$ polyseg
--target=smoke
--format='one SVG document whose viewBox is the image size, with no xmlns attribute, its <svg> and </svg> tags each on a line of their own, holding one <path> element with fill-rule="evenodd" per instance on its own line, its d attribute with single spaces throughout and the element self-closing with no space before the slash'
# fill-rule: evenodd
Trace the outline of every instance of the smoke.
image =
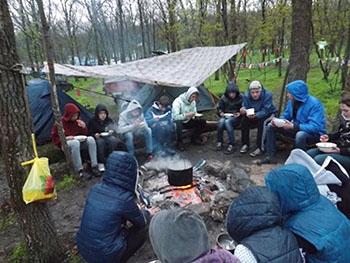
<svg viewBox="0 0 350 263">
<path fill-rule="evenodd" d="M 162 156 L 160 155 L 155 157 L 152 161 L 147 163 L 144 165 L 147 169 L 152 170 L 160 171 L 164 171 L 169 169 L 174 170 L 184 170 L 192 167 L 192 165 L 190 161 L 186 159 L 181 158 L 180 154 L 176 154 L 172 156 Z"/>
</svg>

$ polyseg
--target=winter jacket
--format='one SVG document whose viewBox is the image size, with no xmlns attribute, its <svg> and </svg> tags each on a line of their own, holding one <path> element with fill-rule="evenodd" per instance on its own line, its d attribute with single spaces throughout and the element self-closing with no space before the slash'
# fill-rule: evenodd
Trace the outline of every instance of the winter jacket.
<svg viewBox="0 0 350 263">
<path fill-rule="evenodd" d="M 79 113 L 79 115 L 78 119 L 81 120 L 80 118 L 80 111 L 76 105 L 71 103 L 67 103 L 65 106 L 64 114 L 61 119 L 64 131 L 66 137 L 69 136 L 86 135 L 88 134 L 88 130 L 87 125 L 83 128 L 79 126 L 78 125 L 76 121 L 71 121 L 72 116 L 76 113 Z M 56 123 L 54 123 L 51 133 L 51 137 L 54 144 L 59 148 L 61 148 L 61 143 Z"/>
<path fill-rule="evenodd" d="M 129 132 L 134 132 L 139 129 L 143 127 L 147 127 L 147 124 L 145 120 L 144 115 L 142 111 L 142 107 L 140 103 L 139 102 L 135 100 L 131 100 L 124 111 L 120 113 L 117 131 L 118 133 L 123 134 Z M 140 115 L 135 117 L 131 115 L 131 111 L 136 110 L 134 109 L 139 109 L 140 113 Z M 140 121 L 140 123 L 137 127 L 135 124 L 136 119 Z"/>
<path fill-rule="evenodd" d="M 137 163 L 134 157 L 125 152 L 114 151 L 110 155 L 107 161 L 102 182 L 95 184 L 91 189 L 86 201 L 79 230 L 77 234 L 77 244 L 80 253 L 87 262 L 92 263 L 99 263 L 118 262 L 123 255 L 126 248 L 126 242 L 125 237 L 127 233 L 125 226 L 127 220 L 137 227 L 143 227 L 146 225 L 150 215 L 148 211 L 140 211 L 137 205 L 134 201 L 135 197 L 135 187 L 137 183 Z"/>
<path fill-rule="evenodd" d="M 109 117 L 109 113 L 105 105 L 101 104 L 98 104 L 95 109 L 95 114 L 93 118 L 89 120 L 88 127 L 88 131 L 89 135 L 93 136 L 97 133 L 107 132 L 110 130 L 116 130 L 116 125 L 113 120 Z M 106 111 L 106 119 L 102 121 L 99 117 L 99 113 L 102 111 Z"/>
<path fill-rule="evenodd" d="M 261 119 L 272 115 L 277 113 L 277 108 L 274 106 L 273 101 L 273 96 L 271 92 L 267 90 L 261 85 L 262 89 L 261 94 L 258 100 L 254 100 L 251 95 L 249 90 L 244 94 L 243 99 L 243 106 L 245 109 L 254 108 L 258 119 Z"/>
<path fill-rule="evenodd" d="M 186 119 L 185 114 L 193 112 L 193 113 L 197 113 L 196 102 L 194 101 L 189 103 L 189 99 L 194 92 L 199 93 L 198 89 L 195 87 L 190 87 L 186 92 L 181 94 L 173 101 L 172 108 L 172 120 L 175 121 L 182 121 L 185 123 L 189 122 L 192 118 L 187 118 Z"/>
<path fill-rule="evenodd" d="M 343 155 L 350 155 L 350 120 L 345 120 L 345 119 L 341 114 L 340 118 L 340 122 L 338 130 L 332 133 L 328 134 L 329 138 L 329 141 L 336 143 L 337 145 L 340 149 L 340 154 Z"/>
<path fill-rule="evenodd" d="M 145 119 L 149 127 L 153 130 L 153 129 L 157 129 L 157 127 L 167 125 L 171 125 L 171 114 L 172 110 L 170 106 L 167 107 L 165 111 L 160 110 L 158 104 L 158 102 L 154 102 L 152 106 L 146 111 L 145 115 Z M 158 121 L 154 121 L 154 117 L 155 119 L 156 117 L 160 119 Z"/>
<path fill-rule="evenodd" d="M 217 113 L 219 117 L 222 112 L 225 113 L 235 113 L 239 112 L 240 108 L 242 107 L 242 103 L 243 99 L 236 84 L 235 83 L 230 81 L 227 86 L 224 95 L 222 95 L 216 106 L 217 108 Z M 233 99 L 230 98 L 228 94 L 232 92 L 236 92 L 236 97 Z"/>
<path fill-rule="evenodd" d="M 326 198 L 320 194 L 314 179 L 309 171 L 305 166 L 298 164 L 287 164 L 269 172 L 265 178 L 267 187 L 278 195 L 281 205 L 282 216 L 285 218 L 285 227 L 312 244 L 317 250 L 315 254 L 308 253 L 306 256 L 306 263 L 339 263 L 350 262 L 350 221 Z"/>
<path fill-rule="evenodd" d="M 226 222 L 226 226 L 229 233 L 235 241 L 245 246 L 251 251 L 258 262 L 291 263 L 303 262 L 299 249 L 297 241 L 293 234 L 282 226 L 282 218 L 279 201 L 277 195 L 270 191 L 267 187 L 255 186 L 247 189 L 234 199 L 228 211 Z"/>
<path fill-rule="evenodd" d="M 326 133 L 326 121 L 324 113 L 324 107 L 320 101 L 316 98 L 308 94 L 308 87 L 304 81 L 298 80 L 288 84 L 286 87 L 287 91 L 291 94 L 296 101 L 301 102 L 294 119 L 293 114 L 293 101 L 289 100 L 287 104 L 286 109 L 280 117 L 281 119 L 285 119 L 291 121 L 298 126 L 300 131 L 304 131 L 308 133 L 315 133 L 321 135 Z"/>
</svg>

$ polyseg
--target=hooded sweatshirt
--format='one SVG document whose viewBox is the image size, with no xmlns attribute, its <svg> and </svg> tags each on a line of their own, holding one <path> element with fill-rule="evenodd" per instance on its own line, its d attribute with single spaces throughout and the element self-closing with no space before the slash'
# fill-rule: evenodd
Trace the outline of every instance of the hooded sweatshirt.
<svg viewBox="0 0 350 263">
<path fill-rule="evenodd" d="M 306 254 L 306 262 L 311 263 L 339 263 L 350 262 L 350 221 L 325 197 L 320 194 L 314 179 L 309 171 L 305 166 L 298 164 L 287 164 L 269 172 L 265 178 L 267 187 L 278 195 L 281 205 L 281 211 L 285 221 L 284 226 L 295 234 L 306 240 L 316 248 L 317 252 L 312 254 L 310 253 Z"/>
<path fill-rule="evenodd" d="M 64 115 L 61 117 L 64 131 L 66 137 L 69 136 L 86 135 L 88 134 L 88 130 L 87 125 L 83 128 L 79 126 L 78 125 L 76 121 L 72 121 L 71 119 L 74 114 L 77 113 L 79 114 L 78 119 L 80 119 L 80 111 L 78 107 L 74 104 L 70 103 L 66 103 L 64 111 Z M 51 133 L 51 137 L 53 142 L 57 147 L 61 148 L 61 143 L 56 123 L 54 123 Z"/>
<path fill-rule="evenodd" d="M 150 216 L 149 212 L 144 210 L 140 211 L 137 205 L 134 201 L 135 197 L 135 189 L 137 182 L 137 163 L 134 157 L 125 152 L 114 151 L 109 155 L 104 173 L 102 182 L 95 184 L 91 189 L 87 198 L 79 230 L 77 234 L 77 244 L 80 253 L 87 262 L 92 263 L 98 263 L 119 262 L 126 248 L 126 242 L 125 237 L 127 232 L 125 226 L 127 220 L 137 227 L 142 227 L 146 225 Z"/>
<path fill-rule="evenodd" d="M 257 262 L 302 263 L 302 258 L 299 249 L 297 241 L 293 234 L 288 230 L 284 229 L 282 225 L 282 219 L 279 202 L 277 195 L 272 192 L 267 188 L 262 186 L 257 186 L 248 188 L 233 200 L 228 211 L 226 222 L 227 231 L 235 241 L 247 247 L 253 254 Z"/>
<path fill-rule="evenodd" d="M 249 90 L 244 94 L 243 99 L 243 106 L 245 109 L 254 108 L 258 119 L 261 119 L 277 113 L 277 108 L 274 106 L 273 101 L 273 97 L 272 93 L 268 90 L 265 89 L 261 83 L 261 93 L 260 97 L 256 100 L 253 99 L 251 95 Z"/>
<path fill-rule="evenodd" d="M 227 86 L 224 95 L 223 94 L 217 104 L 217 113 L 219 117 L 222 112 L 225 113 L 235 113 L 239 112 L 239 111 L 242 106 L 242 102 L 243 100 L 239 90 L 237 86 L 234 82 L 230 81 Z M 230 98 L 229 93 L 230 93 L 235 91 L 236 95 L 234 99 Z"/>
<path fill-rule="evenodd" d="M 286 86 L 287 91 L 291 94 L 296 101 L 288 100 L 286 108 L 282 115 L 280 117 L 281 119 L 285 119 L 293 122 L 294 125 L 296 125 L 298 130 L 307 132 L 308 133 L 315 133 L 321 135 L 326 133 L 326 119 L 324 113 L 324 107 L 322 103 L 316 98 L 312 96 L 308 93 L 308 87 L 305 82 L 301 80 L 297 80 L 290 83 Z M 292 110 L 297 106 L 298 108 L 296 114 Z"/>
<path fill-rule="evenodd" d="M 145 120 L 144 115 L 142 111 L 142 107 L 140 103 L 139 102 L 135 100 L 131 100 L 127 107 L 124 111 L 120 113 L 118 125 L 118 133 L 123 134 L 129 132 L 134 132 L 142 127 L 147 127 L 147 124 Z M 136 109 L 138 109 L 140 113 L 140 115 L 136 116 L 136 117 L 131 114 L 131 110 L 132 111 Z M 136 120 L 139 120 L 140 122 L 139 126 L 136 126 L 135 123 Z"/>
<path fill-rule="evenodd" d="M 172 120 L 175 121 L 182 121 L 185 123 L 189 122 L 192 118 L 187 118 L 186 119 L 185 114 L 193 112 L 193 113 L 197 113 L 196 102 L 194 101 L 190 102 L 189 100 L 192 94 L 195 93 L 199 93 L 198 89 L 195 87 L 190 87 L 186 92 L 181 94 L 173 101 L 172 108 Z"/>
<path fill-rule="evenodd" d="M 93 136 L 97 133 L 107 132 L 110 130 L 116 130 L 116 125 L 113 120 L 109 117 L 109 113 L 105 105 L 101 104 L 98 104 L 95 109 L 95 114 L 93 118 L 89 121 L 88 125 L 88 129 L 89 135 Z M 106 118 L 102 121 L 99 117 L 99 113 L 102 111 L 106 111 Z"/>
</svg>

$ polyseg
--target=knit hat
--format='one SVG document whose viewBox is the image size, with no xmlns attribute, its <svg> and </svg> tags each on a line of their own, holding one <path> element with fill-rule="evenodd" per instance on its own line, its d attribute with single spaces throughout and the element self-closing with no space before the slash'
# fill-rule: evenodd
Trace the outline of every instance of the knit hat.
<svg viewBox="0 0 350 263">
<path fill-rule="evenodd" d="M 262 90 L 262 86 L 260 82 L 258 81 L 252 81 L 249 87 L 249 91 L 255 90 L 253 91 L 260 91 Z"/>
<path fill-rule="evenodd" d="M 201 217 L 190 209 L 180 208 L 169 210 L 163 210 L 154 215 L 150 223 L 149 232 L 150 240 L 154 251 L 158 258 L 161 262 L 178 263 L 184 263 L 191 262 L 205 252 L 209 250 L 209 241 L 206 226 Z"/>
</svg>

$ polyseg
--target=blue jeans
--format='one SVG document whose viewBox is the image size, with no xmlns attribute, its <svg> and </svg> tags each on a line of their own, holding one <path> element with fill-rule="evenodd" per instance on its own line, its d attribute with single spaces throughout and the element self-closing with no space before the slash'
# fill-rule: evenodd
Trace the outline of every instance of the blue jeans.
<svg viewBox="0 0 350 263">
<path fill-rule="evenodd" d="M 90 136 L 88 136 L 86 140 L 83 142 L 81 142 L 75 139 L 67 141 L 67 144 L 71 151 L 73 163 L 77 171 L 83 170 L 83 166 L 81 156 L 81 150 L 88 150 L 91 162 L 91 166 L 93 167 L 97 165 L 97 161 L 96 144 L 94 137 Z"/>
<path fill-rule="evenodd" d="M 109 154 L 113 151 L 117 150 L 117 139 L 115 136 L 111 135 L 112 136 L 107 136 L 98 138 L 96 139 L 97 151 L 97 158 L 99 163 L 105 163 L 105 155 L 107 158 Z"/>
<path fill-rule="evenodd" d="M 325 160 L 328 157 L 326 156 L 330 156 L 340 163 L 347 171 L 349 174 L 350 172 L 350 156 L 338 154 L 339 153 L 325 153 L 321 151 L 317 148 L 314 148 L 307 151 L 308 156 L 309 155 L 314 159 L 317 164 L 322 165 Z"/>
<path fill-rule="evenodd" d="M 127 132 L 123 134 L 124 140 L 125 138 L 125 143 L 129 154 L 134 155 L 134 136 L 135 138 L 143 136 L 145 138 L 146 148 L 146 153 L 150 154 L 151 153 L 153 152 L 153 148 L 152 133 L 151 129 L 148 127 L 144 127 L 146 128 L 140 128 L 133 132 Z"/>
<path fill-rule="evenodd" d="M 312 144 L 317 142 L 319 141 L 319 137 L 320 135 L 316 133 L 311 134 L 304 131 L 285 130 L 282 128 L 274 127 L 270 124 L 267 125 L 266 136 L 266 149 L 267 155 L 272 156 L 276 156 L 276 135 L 279 134 L 292 138 L 295 140 L 294 147 L 306 151 L 307 147 L 308 144 Z"/>
<path fill-rule="evenodd" d="M 220 118 L 218 123 L 217 132 L 217 142 L 223 142 L 223 133 L 225 129 L 227 130 L 227 134 L 229 139 L 229 144 L 233 145 L 235 144 L 234 131 L 234 126 L 236 119 L 235 117 L 230 117 L 232 118 Z"/>
</svg>

